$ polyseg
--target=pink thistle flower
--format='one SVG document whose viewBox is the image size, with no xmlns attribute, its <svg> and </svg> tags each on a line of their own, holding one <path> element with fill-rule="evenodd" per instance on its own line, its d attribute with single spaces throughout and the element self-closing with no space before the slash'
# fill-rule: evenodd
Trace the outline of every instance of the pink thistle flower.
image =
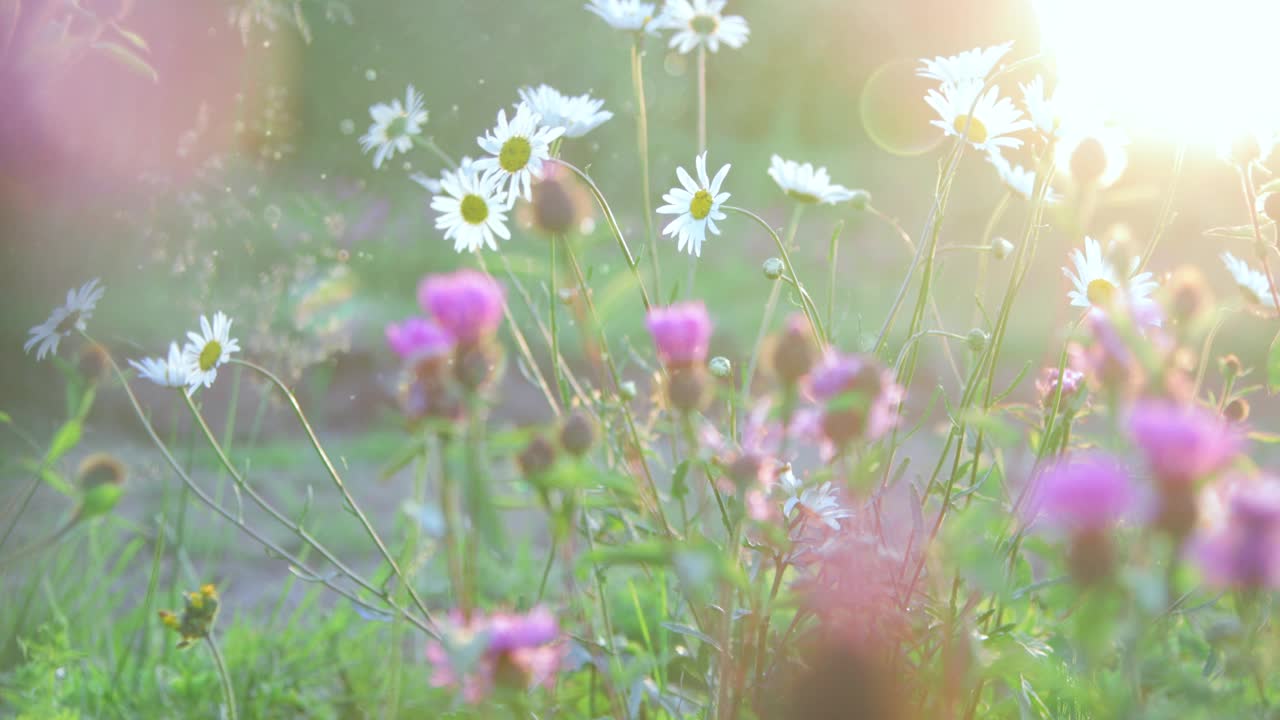
<svg viewBox="0 0 1280 720">
<path fill-rule="evenodd" d="M 712 324 L 704 304 L 700 301 L 677 303 L 663 308 L 653 307 L 647 314 L 646 325 L 654 341 L 658 355 L 663 364 L 669 367 L 689 367 L 704 362 L 708 352 L 709 341 L 712 331 Z"/>
<path fill-rule="evenodd" d="M 1136 507 L 1138 494 L 1128 474 L 1115 458 L 1103 453 L 1084 453 L 1060 461 L 1046 469 L 1034 479 L 1028 508 L 1030 520 L 1042 516 L 1049 525 L 1076 534 L 1103 530 L 1113 525 Z"/>
<path fill-rule="evenodd" d="M 412 361 L 445 357 L 453 351 L 455 343 L 454 338 L 438 324 L 429 319 L 418 317 L 411 317 L 399 323 L 391 323 L 386 326 L 385 333 L 388 344 L 395 353 L 405 360 Z"/>
<path fill-rule="evenodd" d="M 1058 392 L 1059 380 L 1058 367 L 1047 367 L 1042 369 L 1040 377 L 1036 380 L 1036 389 L 1041 402 L 1041 406 L 1047 411 L 1051 411 Z M 1068 408 L 1083 387 L 1084 372 L 1066 366 L 1061 374 L 1061 408 Z"/>
<path fill-rule="evenodd" d="M 538 607 L 525 614 L 500 612 L 487 616 L 477 611 L 465 622 L 457 612 L 451 615 L 452 627 L 446 628 L 442 642 L 431 641 L 427 648 L 427 657 L 433 668 L 431 683 L 437 687 L 451 686 L 460 688 L 465 699 L 471 704 L 480 703 L 496 684 L 520 691 L 536 686 L 549 687 L 553 681 L 565 651 L 556 619 L 547 609 Z"/>
<path fill-rule="evenodd" d="M 1188 553 L 1196 562 L 1207 581 L 1215 586 L 1243 588 L 1280 587 L 1280 486 L 1274 480 L 1238 485 L 1229 499 L 1226 521 L 1218 528 L 1205 530 L 1194 537 L 1188 547 Z"/>
<path fill-rule="evenodd" d="M 492 337 L 496 332 L 502 320 L 505 297 L 504 289 L 489 275 L 477 271 L 464 269 L 447 275 L 436 275 L 425 278 L 419 286 L 418 296 L 421 306 L 433 316 L 436 322 L 462 345 L 472 345 Z"/>
<path fill-rule="evenodd" d="M 1128 422 L 1129 432 L 1158 480 L 1166 484 L 1188 484 L 1212 475 L 1226 467 L 1240 452 L 1243 442 L 1241 435 L 1218 416 L 1196 405 L 1181 405 L 1162 398 L 1137 401 L 1130 410 Z"/>
<path fill-rule="evenodd" d="M 842 447 L 855 440 L 862 439 L 873 441 L 881 437 L 896 425 L 903 393 L 902 388 L 895 383 L 891 372 L 883 368 L 872 358 L 854 355 L 842 355 L 833 352 L 810 374 L 810 391 L 824 407 L 820 421 L 823 435 L 835 445 Z"/>
</svg>

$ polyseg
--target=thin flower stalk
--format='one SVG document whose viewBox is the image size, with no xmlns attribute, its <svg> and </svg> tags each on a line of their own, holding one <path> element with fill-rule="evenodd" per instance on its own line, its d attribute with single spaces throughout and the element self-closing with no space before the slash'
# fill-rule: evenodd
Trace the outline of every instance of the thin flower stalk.
<svg viewBox="0 0 1280 720">
<path fill-rule="evenodd" d="M 642 205 L 645 224 L 645 242 L 650 257 L 653 275 L 653 291 L 656 297 L 662 297 L 661 288 L 661 273 L 658 249 L 659 243 L 654 231 L 652 214 L 648 210 L 653 207 L 650 176 L 647 108 L 644 87 L 642 55 L 643 34 L 636 33 L 631 50 L 631 65 L 633 89 L 637 105 L 637 147 L 640 163 L 642 191 Z"/>
<path fill-rule="evenodd" d="M 1255 242 L 1255 252 L 1261 263 L 1268 282 L 1273 302 L 1280 313 L 1280 293 L 1271 269 L 1256 209 L 1257 205 L 1256 191 L 1254 186 L 1251 167 L 1239 167 L 1239 171 L 1246 210 L 1250 218 Z"/>
<path fill-rule="evenodd" d="M 283 382 L 274 374 L 262 367 L 245 360 L 233 359 L 231 362 L 247 367 L 266 378 L 284 394 L 326 470 L 342 495 L 347 507 L 359 520 L 363 528 L 372 541 L 399 581 L 404 584 L 415 604 L 425 617 L 432 623 L 431 614 L 422 599 L 406 578 L 398 563 L 353 497 L 317 437 L 294 395 Z"/>
</svg>

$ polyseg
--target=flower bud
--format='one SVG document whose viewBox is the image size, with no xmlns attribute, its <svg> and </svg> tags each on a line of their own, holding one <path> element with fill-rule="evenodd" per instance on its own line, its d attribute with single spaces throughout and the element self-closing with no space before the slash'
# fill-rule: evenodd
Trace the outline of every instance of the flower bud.
<svg viewBox="0 0 1280 720">
<path fill-rule="evenodd" d="M 575 409 L 565 421 L 561 430 L 560 439 L 561 446 L 569 453 L 577 458 L 583 455 L 593 446 L 595 438 L 595 430 L 593 422 L 581 409 Z"/>
<path fill-rule="evenodd" d="M 850 206 L 855 210 L 862 211 L 866 210 L 871 204 L 871 196 L 868 191 L 860 189 L 856 189 L 852 191 L 852 195 L 849 201 Z"/>
<path fill-rule="evenodd" d="M 98 382 L 104 378 L 110 365 L 109 351 L 99 342 L 90 342 L 81 346 L 78 356 L 78 367 L 82 376 L 92 382 Z"/>
<path fill-rule="evenodd" d="M 637 396 L 638 392 L 637 387 L 634 381 L 626 380 L 619 385 L 619 394 L 623 400 L 628 401 L 634 400 Z"/>
<path fill-rule="evenodd" d="M 785 384 L 793 384 L 810 372 L 815 360 L 814 353 L 807 335 L 807 318 L 798 314 L 791 317 L 783 334 L 773 349 L 772 362 L 775 371 Z"/>
<path fill-rule="evenodd" d="M 1113 575 L 1115 568 L 1115 557 L 1107 532 L 1102 530 L 1090 530 L 1077 533 L 1072 537 L 1067 555 L 1067 562 L 1070 575 L 1075 582 L 1084 587 L 1094 586 L 1107 580 Z"/>
<path fill-rule="evenodd" d="M 1174 319 L 1182 323 L 1193 322 L 1213 305 L 1213 300 L 1202 275 L 1194 266 L 1185 266 L 1177 270 L 1166 286 L 1169 300 L 1169 310 Z"/>
<path fill-rule="evenodd" d="M 1236 398 L 1227 404 L 1223 411 L 1223 416 L 1228 422 L 1235 423 L 1241 423 L 1248 419 L 1250 412 L 1250 404 L 1243 398 Z"/>
<path fill-rule="evenodd" d="M 1220 370 L 1225 379 L 1231 379 L 1240 377 L 1243 372 L 1243 367 L 1241 362 L 1237 356 L 1233 354 L 1229 354 L 1219 359 Z"/>
<path fill-rule="evenodd" d="M 1108 160 L 1105 148 L 1100 140 L 1090 137 L 1082 140 L 1076 147 L 1070 157 L 1069 164 L 1071 176 L 1078 182 L 1082 184 L 1092 184 L 1098 182 L 1106 172 Z"/>
<path fill-rule="evenodd" d="M 116 458 L 106 453 L 93 453 L 82 461 L 77 471 L 77 481 L 82 493 L 80 511 L 82 517 L 90 517 L 104 514 L 111 511 L 121 498 L 127 473 L 125 466 Z"/>
<path fill-rule="evenodd" d="M 1004 237 L 999 237 L 992 240 L 991 251 L 993 256 L 998 260 L 1003 260 L 1012 254 L 1015 249 L 1014 244 Z"/>
<path fill-rule="evenodd" d="M 759 457 L 751 453 L 744 453 L 738 455 L 730 464 L 728 468 L 728 474 L 737 489 L 743 490 L 759 483 L 761 470 L 763 466 Z"/>
<path fill-rule="evenodd" d="M 769 257 L 763 264 L 763 272 L 766 278 L 770 280 L 777 280 L 782 276 L 785 270 L 785 266 L 781 259 L 774 257 Z"/>
<path fill-rule="evenodd" d="M 1262 212 L 1266 217 L 1274 222 L 1280 223 L 1280 192 L 1270 192 L 1264 194 L 1258 202 L 1262 207 Z"/>
<path fill-rule="evenodd" d="M 701 409 L 705 405 L 706 395 L 706 384 L 702 368 L 695 366 L 670 368 L 667 390 L 667 395 L 672 407 L 682 412 L 689 412 Z"/>
<path fill-rule="evenodd" d="M 1263 149 L 1257 136 L 1252 133 L 1245 133 L 1231 140 L 1230 149 L 1230 160 L 1237 165 L 1243 167 L 1261 159 Z"/>
<path fill-rule="evenodd" d="M 556 455 L 556 448 L 542 433 L 533 436 L 517 456 L 516 461 L 523 477 L 528 480 L 534 480 L 543 474 L 555 463 Z"/>
<path fill-rule="evenodd" d="M 712 376 L 719 379 L 723 379 L 730 376 L 732 369 L 731 362 L 727 357 L 721 356 L 715 356 L 708 362 L 708 368 Z"/>
<path fill-rule="evenodd" d="M 496 349 L 486 344 L 476 344 L 465 346 L 459 346 L 455 354 L 454 367 L 454 377 L 464 387 L 471 390 L 476 390 L 484 386 L 495 374 L 497 364 Z"/>
<path fill-rule="evenodd" d="M 1156 515 L 1154 524 L 1156 528 L 1168 534 L 1179 544 L 1195 528 L 1199 515 L 1195 492 L 1195 486 L 1189 483 L 1162 482 L 1158 484 L 1159 492 Z"/>
<path fill-rule="evenodd" d="M 968 347 L 973 353 L 977 354 L 981 353 L 985 349 L 990 338 L 989 334 L 979 328 L 972 328 L 966 336 L 966 343 Z"/>
</svg>

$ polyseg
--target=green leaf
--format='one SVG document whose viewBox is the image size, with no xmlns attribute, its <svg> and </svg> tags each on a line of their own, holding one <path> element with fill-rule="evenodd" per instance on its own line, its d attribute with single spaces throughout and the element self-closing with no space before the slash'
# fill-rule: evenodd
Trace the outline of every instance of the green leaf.
<svg viewBox="0 0 1280 720">
<path fill-rule="evenodd" d="M 644 541 L 626 545 L 613 547 L 599 547 L 583 556 L 585 562 L 606 566 L 610 565 L 655 564 L 666 564 L 671 561 L 673 548 L 669 543 L 658 541 Z"/>
<path fill-rule="evenodd" d="M 145 39 L 137 33 L 127 29 L 120 25 L 113 22 L 111 26 L 121 37 L 138 49 L 149 53 L 149 46 Z"/>
<path fill-rule="evenodd" d="M 12 420 L 10 415 L 4 411 L 0 411 L 0 423 L 12 424 Z"/>
<path fill-rule="evenodd" d="M 673 477 L 671 488 L 672 497 L 678 500 L 687 496 L 689 490 L 686 479 L 690 468 L 690 460 L 684 460 L 678 464 Z"/>
<path fill-rule="evenodd" d="M 1274 394 L 1280 391 L 1280 334 L 1278 334 L 1271 343 L 1267 353 L 1266 368 L 1266 373 L 1267 389 L 1270 394 Z"/>
<path fill-rule="evenodd" d="M 415 439 L 405 444 L 392 456 L 390 461 L 384 466 L 380 473 L 380 479 L 385 480 L 389 479 L 417 458 L 425 454 L 425 443 L 420 439 Z"/>
<path fill-rule="evenodd" d="M 1205 236 L 1216 238 L 1254 240 L 1254 229 L 1252 225 L 1239 225 L 1237 226 L 1225 226 L 1212 228 L 1203 232 Z"/>
<path fill-rule="evenodd" d="M 159 77 L 157 71 L 144 59 L 130 49 L 120 44 L 108 41 L 97 41 L 91 47 L 120 62 L 127 68 L 144 77 L 148 78 L 154 83 L 159 83 Z"/>
<path fill-rule="evenodd" d="M 42 464 L 46 467 L 50 466 L 78 444 L 82 436 L 82 423 L 77 419 L 72 419 L 63 424 L 55 434 Z"/>
</svg>

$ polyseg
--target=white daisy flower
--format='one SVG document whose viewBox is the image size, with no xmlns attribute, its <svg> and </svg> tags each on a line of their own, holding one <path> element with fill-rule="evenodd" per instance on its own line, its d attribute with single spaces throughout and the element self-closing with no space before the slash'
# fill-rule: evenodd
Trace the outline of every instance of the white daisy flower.
<svg viewBox="0 0 1280 720">
<path fill-rule="evenodd" d="M 1034 191 L 1037 173 L 1020 165 L 1011 164 L 999 151 L 993 151 L 986 157 L 996 170 L 1000 179 L 1008 188 L 1026 199 L 1030 200 Z M 1050 188 L 1046 191 L 1045 202 L 1050 205 L 1056 204 L 1061 201 L 1061 195 Z"/>
<path fill-rule="evenodd" d="M 818 520 L 833 530 L 840 530 L 840 520 L 851 516 L 852 512 L 842 506 L 832 482 L 827 482 L 815 488 L 805 488 L 789 467 L 779 475 L 779 488 L 787 496 L 783 508 L 783 514 L 790 522 L 798 512 L 801 518 Z"/>
<path fill-rule="evenodd" d="M 614 29 L 638 32 L 645 31 L 656 35 L 658 23 L 651 22 L 655 19 L 655 4 L 631 0 L 591 0 L 585 5 L 586 9 L 600 17 Z"/>
<path fill-rule="evenodd" d="M 917 70 L 917 76 L 938 80 L 944 86 L 959 86 L 974 82 L 983 83 L 997 63 L 1010 51 L 1013 44 L 1012 41 L 988 48 L 975 48 L 950 57 L 936 57 L 932 60 L 921 59 L 923 67 Z"/>
<path fill-rule="evenodd" d="M 1075 270 L 1064 267 L 1063 271 L 1074 287 L 1067 293 L 1072 306 L 1084 308 L 1098 307 L 1105 310 L 1110 308 L 1118 293 L 1122 293 L 1137 318 L 1149 318 L 1150 324 L 1159 325 L 1159 313 L 1152 295 L 1157 287 L 1151 272 L 1134 273 L 1140 262 L 1140 258 L 1133 257 L 1127 274 L 1122 277 L 1109 259 L 1103 254 L 1100 244 L 1093 238 L 1085 237 L 1085 251 L 1073 250 L 1070 257 Z"/>
<path fill-rule="evenodd" d="M 536 88 L 520 88 L 519 93 L 522 100 L 529 105 L 534 112 L 541 115 L 544 125 L 564 127 L 564 136 L 571 138 L 581 137 L 613 117 L 613 113 L 602 109 L 604 101 L 592 98 L 587 94 L 576 96 L 568 96 L 543 83 Z"/>
<path fill-rule="evenodd" d="M 1055 159 L 1059 172 L 1065 173 L 1078 185 L 1094 184 L 1099 189 L 1110 187 L 1121 177 L 1127 166 L 1127 147 L 1130 141 L 1127 135 L 1120 129 L 1100 122 L 1066 123 L 1060 130 L 1061 136 L 1056 146 Z"/>
<path fill-rule="evenodd" d="M 506 212 L 510 206 L 505 193 L 498 188 L 503 179 L 496 173 L 480 173 L 475 163 L 470 168 L 444 172 L 440 182 L 442 192 L 432 198 L 431 207 L 438 212 L 435 228 L 443 230 L 445 239 L 453 239 L 456 252 L 475 251 L 485 246 L 492 250 L 498 250 L 494 235 L 506 240 L 511 238 L 506 223 Z"/>
<path fill-rule="evenodd" d="M 748 39 L 750 28 L 742 16 L 721 16 L 727 0 L 668 0 L 658 21 L 662 27 L 676 31 L 670 39 L 668 46 L 685 55 L 701 45 L 711 52 L 717 52 L 721 43 L 736 49 L 742 47 Z"/>
<path fill-rule="evenodd" d="M 237 340 L 230 337 L 230 328 L 233 321 L 220 311 L 214 314 L 212 325 L 205 315 L 200 318 L 201 333 L 188 332 L 189 341 L 183 348 L 183 361 L 188 367 L 189 372 L 188 383 L 189 393 L 201 386 L 210 387 L 216 379 L 218 367 L 230 360 L 231 354 L 240 350 Z"/>
<path fill-rule="evenodd" d="M 68 290 L 65 303 L 61 307 L 55 308 L 48 318 L 40 324 L 29 329 L 30 336 L 23 345 L 24 352 L 29 353 L 35 346 L 37 361 L 43 360 L 47 354 L 56 354 L 60 341 L 75 331 L 84 331 L 88 320 L 105 291 L 98 278 L 94 278 L 77 289 Z"/>
<path fill-rule="evenodd" d="M 989 151 L 994 148 L 1005 147 L 1015 149 L 1021 146 L 1023 141 L 1009 135 L 1030 127 L 1030 123 L 1022 118 L 1022 113 L 1009 98 L 999 97 L 999 88 L 994 86 L 982 93 L 982 82 L 974 81 L 960 86 L 943 85 L 941 91 L 930 89 L 924 100 L 940 115 L 940 120 L 933 120 L 932 124 L 944 130 L 946 135 L 958 137 L 966 136 L 969 143 L 978 150 Z"/>
<path fill-rule="evenodd" d="M 1045 82 L 1042 76 L 1038 75 L 1029 83 L 1019 85 L 1023 95 L 1023 99 L 1027 114 L 1033 127 L 1047 137 L 1052 137 L 1056 135 L 1060 127 L 1059 113 L 1054 99 L 1046 96 L 1045 91 Z"/>
<path fill-rule="evenodd" d="M 1231 252 L 1223 252 L 1221 257 L 1228 270 L 1247 301 L 1270 308 L 1276 308 L 1275 300 L 1271 291 L 1271 287 L 1265 273 L 1254 269 L 1247 263 L 1237 258 Z"/>
<path fill-rule="evenodd" d="M 768 174 L 787 195 L 803 203 L 820 203 L 834 205 L 850 200 L 854 194 L 852 190 L 831 182 L 826 167 L 815 168 L 811 163 L 800 164 L 794 161 L 786 160 L 775 154 L 771 159 L 771 164 Z"/>
<path fill-rule="evenodd" d="M 129 364 L 138 371 L 139 376 L 160 386 L 178 388 L 190 385 L 191 367 L 184 357 L 183 351 L 176 342 L 170 342 L 167 358 L 151 357 L 145 358 L 140 361 L 129 360 Z"/>
<path fill-rule="evenodd" d="M 373 122 L 364 136 L 359 139 L 364 153 L 375 150 L 373 162 L 375 168 L 380 168 L 384 161 L 394 156 L 397 152 L 406 153 L 412 148 L 415 136 L 419 135 L 428 118 L 428 113 L 424 107 L 422 96 L 409 84 L 403 105 L 398 97 L 389 103 L 376 103 L 368 109 Z"/>
<path fill-rule="evenodd" d="M 459 167 L 455 170 L 444 169 L 439 178 L 430 176 L 421 172 L 412 173 L 408 178 L 425 189 L 433 195 L 438 194 L 442 191 L 442 179 L 450 173 L 476 173 L 473 167 L 475 160 L 469 156 L 463 156 L 459 162 Z"/>
<path fill-rule="evenodd" d="M 533 177 L 541 177 L 543 163 L 550 158 L 550 143 L 564 134 L 564 128 L 544 126 L 540 115 L 533 110 L 528 103 L 521 102 L 509 124 L 504 110 L 499 110 L 496 127 L 486 135 L 476 139 L 479 146 L 492 156 L 475 161 L 474 167 L 481 172 L 496 174 L 500 182 L 509 181 L 508 202 L 513 203 L 517 196 L 531 201 L 531 187 Z"/>
<path fill-rule="evenodd" d="M 692 254 L 700 257 L 701 247 L 708 230 L 717 235 L 721 234 L 715 222 L 728 217 L 720 209 L 723 203 L 729 199 L 730 193 L 720 193 L 720 188 L 731 166 L 727 163 L 717 173 L 713 179 L 709 179 L 706 167 L 706 152 L 696 157 L 697 182 L 681 167 L 677 167 L 677 175 L 682 187 L 674 188 L 662 197 L 667 204 L 657 209 L 657 213 L 678 215 L 663 230 L 663 234 L 676 236 L 678 240 L 678 250 L 687 250 Z"/>
</svg>

